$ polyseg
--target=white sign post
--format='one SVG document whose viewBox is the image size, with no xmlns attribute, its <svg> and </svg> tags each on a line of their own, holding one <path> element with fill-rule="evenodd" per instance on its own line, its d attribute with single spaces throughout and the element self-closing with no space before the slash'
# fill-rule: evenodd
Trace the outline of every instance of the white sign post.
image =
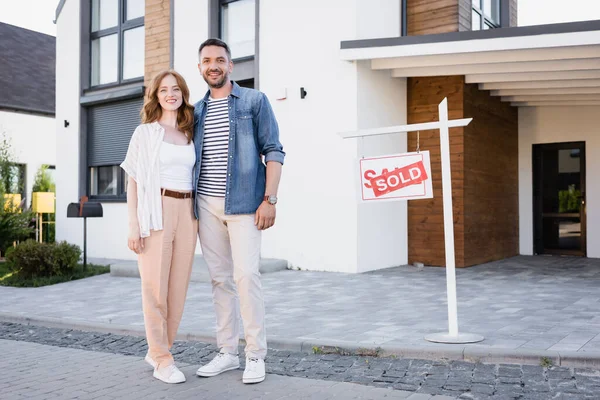
<svg viewBox="0 0 600 400">
<path fill-rule="evenodd" d="M 426 341 L 445 343 L 472 343 L 482 341 L 484 337 L 477 334 L 459 333 L 458 324 L 455 263 L 452 194 L 449 134 L 449 128 L 466 126 L 471 122 L 472 118 L 452 120 L 448 120 L 448 114 L 447 99 L 445 98 L 438 106 L 439 112 L 439 122 L 433 122 L 363 130 L 340 133 L 341 138 L 351 138 L 405 132 L 411 132 L 425 130 L 440 129 L 441 164 L 442 176 L 443 202 L 446 270 L 447 286 L 448 318 L 449 331 L 425 336 Z"/>
</svg>

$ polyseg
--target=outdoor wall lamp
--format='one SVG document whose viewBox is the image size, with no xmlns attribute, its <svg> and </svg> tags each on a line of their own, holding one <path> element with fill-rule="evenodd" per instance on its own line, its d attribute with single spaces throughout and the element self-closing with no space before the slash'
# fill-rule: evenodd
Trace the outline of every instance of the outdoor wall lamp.
<svg viewBox="0 0 600 400">
<path fill-rule="evenodd" d="M 69 121 L 65 120 L 64 121 L 64 127 L 66 128 L 70 125 Z"/>
<path fill-rule="evenodd" d="M 304 99 L 306 97 L 307 93 L 304 88 L 305 87 L 301 87 L 300 89 L 300 93 L 301 99 Z"/>
</svg>

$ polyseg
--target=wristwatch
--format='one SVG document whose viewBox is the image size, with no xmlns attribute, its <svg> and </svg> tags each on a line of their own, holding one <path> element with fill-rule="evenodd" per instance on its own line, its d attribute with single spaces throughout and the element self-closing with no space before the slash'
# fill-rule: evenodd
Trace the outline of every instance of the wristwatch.
<svg viewBox="0 0 600 400">
<path fill-rule="evenodd" d="M 278 199 L 277 196 L 273 195 L 265 195 L 264 197 L 264 201 L 268 202 L 269 204 L 274 205 L 276 204 Z"/>
</svg>

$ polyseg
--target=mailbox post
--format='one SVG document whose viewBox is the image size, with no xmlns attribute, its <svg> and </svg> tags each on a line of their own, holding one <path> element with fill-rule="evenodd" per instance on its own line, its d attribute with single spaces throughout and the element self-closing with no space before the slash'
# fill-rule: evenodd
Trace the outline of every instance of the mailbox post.
<svg viewBox="0 0 600 400">
<path fill-rule="evenodd" d="M 84 234 L 83 245 L 84 249 L 83 254 L 83 269 L 87 269 L 87 218 L 92 218 L 103 217 L 103 211 L 101 203 L 97 202 L 88 202 L 88 196 L 83 196 L 78 203 L 69 203 L 67 210 L 67 218 L 83 218 L 83 230 Z"/>
</svg>

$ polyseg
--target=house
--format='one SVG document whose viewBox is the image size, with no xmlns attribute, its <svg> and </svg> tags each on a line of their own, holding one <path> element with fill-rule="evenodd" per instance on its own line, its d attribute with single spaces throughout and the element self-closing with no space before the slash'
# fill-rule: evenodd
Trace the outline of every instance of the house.
<svg viewBox="0 0 600 400">
<path fill-rule="evenodd" d="M 51 166 L 49 171 L 53 171 L 56 161 L 55 94 L 55 67 L 56 63 L 55 50 L 56 42 L 55 37 L 4 23 L 0 23 L 0 85 L 2 92 L 0 99 L 0 132 L 8 141 L 15 160 L 15 166 L 17 179 L 13 184 L 12 192 L 21 194 L 27 208 L 31 203 L 31 193 L 37 171 L 43 164 Z"/>
<path fill-rule="evenodd" d="M 125 174 L 118 168 L 138 118 L 146 82 L 159 70 L 173 67 L 187 78 L 194 102 L 202 97 L 207 88 L 197 70 L 197 46 L 208 37 L 221 37 L 231 45 L 235 65 L 232 79 L 267 93 L 279 122 L 282 142 L 288 155 L 281 183 L 276 226 L 264 233 L 262 256 L 287 259 L 290 265 L 306 269 L 356 273 L 415 262 L 438 266 L 445 265 L 439 139 L 437 131 L 411 132 L 344 140 L 337 133 L 438 120 L 437 105 L 447 97 L 450 119 L 473 118 L 471 125 L 450 130 L 456 266 L 464 267 L 521 254 L 561 254 L 600 258 L 600 181 L 592 174 L 600 169 L 600 21 L 517 27 L 517 0 L 371 0 L 367 1 L 319 0 L 116 0 L 109 2 L 62 0 L 57 9 L 57 61 L 58 211 L 86 194 L 103 203 L 105 217 L 88 222 L 88 250 L 91 256 L 134 259 L 127 247 Z M 419 148 L 431 152 L 434 199 L 364 205 L 356 201 L 358 158 L 414 151 L 419 137 Z M 80 222 L 69 220 L 59 211 L 57 221 L 57 238 L 81 244 Z"/>
</svg>

